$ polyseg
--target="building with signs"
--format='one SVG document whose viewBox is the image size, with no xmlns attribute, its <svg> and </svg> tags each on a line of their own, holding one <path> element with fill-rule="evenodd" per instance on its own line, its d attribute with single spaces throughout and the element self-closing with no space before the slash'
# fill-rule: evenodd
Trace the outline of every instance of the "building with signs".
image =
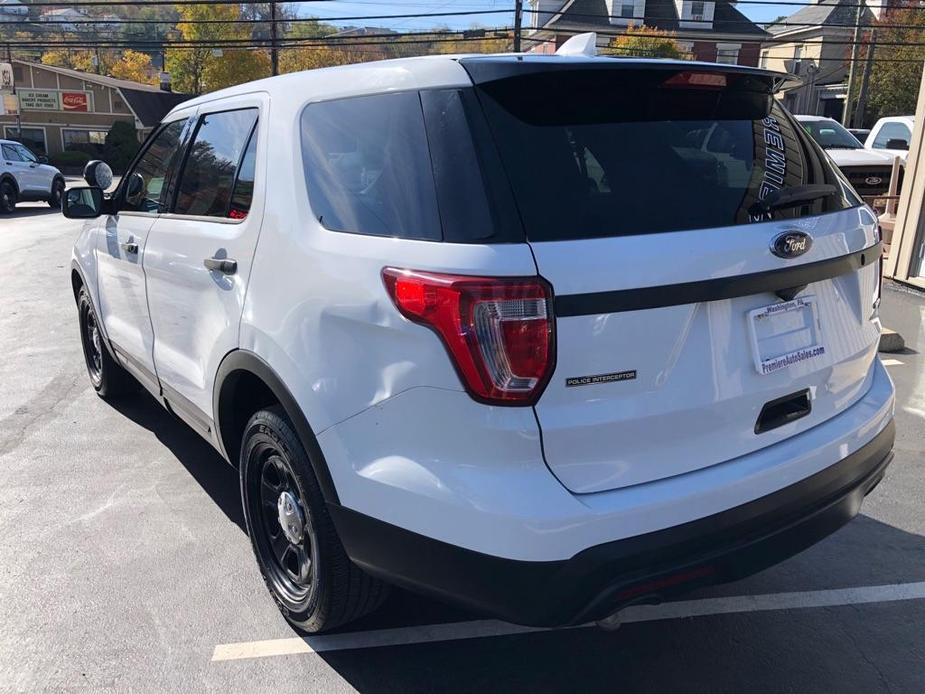
<svg viewBox="0 0 925 694">
<path fill-rule="evenodd" d="M 21 141 L 38 154 L 53 155 L 65 151 L 80 150 L 92 153 L 101 152 L 107 134 L 114 122 L 123 121 L 133 125 L 141 141 L 173 106 L 189 98 L 185 95 L 162 91 L 158 87 L 69 69 L 18 60 L 12 62 L 12 75 L 18 101 L 18 115 L 7 108 L 0 118 L 0 136 Z"/>
</svg>

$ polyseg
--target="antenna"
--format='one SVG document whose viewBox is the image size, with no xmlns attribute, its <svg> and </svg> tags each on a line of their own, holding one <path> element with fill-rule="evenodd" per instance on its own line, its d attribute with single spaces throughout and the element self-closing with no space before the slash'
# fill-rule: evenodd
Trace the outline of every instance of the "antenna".
<svg viewBox="0 0 925 694">
<path fill-rule="evenodd" d="M 594 32 L 589 32 L 576 35 L 570 38 L 556 50 L 556 55 L 569 56 L 581 56 L 592 57 L 596 56 L 596 50 L 597 34 Z"/>
</svg>

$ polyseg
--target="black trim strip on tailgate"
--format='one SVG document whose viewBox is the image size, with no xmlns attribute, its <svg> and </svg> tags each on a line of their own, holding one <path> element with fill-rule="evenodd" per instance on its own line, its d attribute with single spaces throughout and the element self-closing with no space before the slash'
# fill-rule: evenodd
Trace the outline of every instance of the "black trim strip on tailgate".
<svg viewBox="0 0 925 694">
<path fill-rule="evenodd" d="M 836 277 L 859 269 L 876 261 L 882 253 L 882 247 L 880 243 L 865 249 L 838 257 L 785 268 L 741 275 L 675 284 L 592 293 L 555 296 L 555 312 L 558 318 L 649 309 L 726 299 L 762 293 L 771 293 Z"/>
</svg>

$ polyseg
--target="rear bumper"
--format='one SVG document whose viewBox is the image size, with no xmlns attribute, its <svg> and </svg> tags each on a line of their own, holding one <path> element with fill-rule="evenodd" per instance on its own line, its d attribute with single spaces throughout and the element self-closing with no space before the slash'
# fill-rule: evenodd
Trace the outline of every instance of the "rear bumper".
<svg viewBox="0 0 925 694">
<path fill-rule="evenodd" d="M 834 532 L 857 514 L 864 496 L 881 480 L 891 459 L 895 430 L 892 420 L 873 440 L 838 462 L 801 481 L 737 507 L 676 526 L 590 547 L 562 561 L 523 561 L 478 553 L 407 530 L 338 505 L 328 506 L 348 555 L 368 572 L 404 587 L 442 597 L 490 615 L 521 624 L 552 626 L 581 623 L 606 617 L 624 605 L 666 597 L 702 585 L 739 579 L 788 558 Z"/>
</svg>

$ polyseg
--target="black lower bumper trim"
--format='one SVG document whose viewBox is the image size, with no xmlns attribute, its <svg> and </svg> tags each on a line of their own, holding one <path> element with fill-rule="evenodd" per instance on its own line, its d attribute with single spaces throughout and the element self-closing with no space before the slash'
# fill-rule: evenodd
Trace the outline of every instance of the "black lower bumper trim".
<svg viewBox="0 0 925 694">
<path fill-rule="evenodd" d="M 372 574 L 409 589 L 433 595 L 507 621 L 538 626 L 559 626 L 601 619 L 628 604 L 661 599 L 706 584 L 727 582 L 750 575 L 800 552 L 840 528 L 858 513 L 863 498 L 880 480 L 891 459 L 895 430 L 892 422 L 866 446 L 823 471 L 772 494 L 726 511 L 670 528 L 588 548 L 568 560 L 544 562 L 512 560 L 471 551 L 400 528 L 332 503 L 328 507 L 350 559 Z"/>
</svg>

